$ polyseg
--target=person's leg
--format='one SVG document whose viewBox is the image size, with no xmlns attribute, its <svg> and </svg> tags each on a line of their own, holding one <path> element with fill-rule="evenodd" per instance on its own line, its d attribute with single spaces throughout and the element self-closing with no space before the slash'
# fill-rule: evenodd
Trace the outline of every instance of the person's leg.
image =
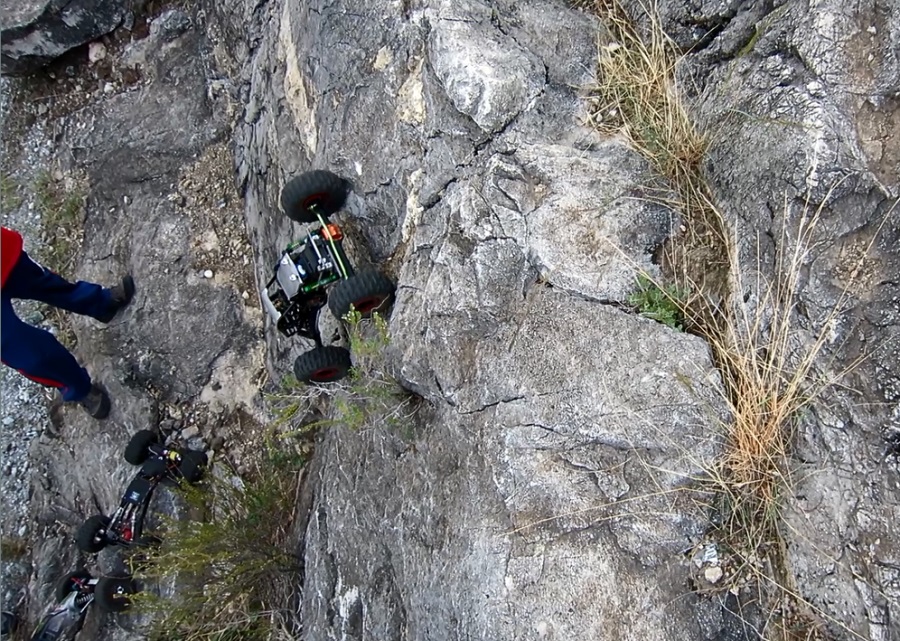
<svg viewBox="0 0 900 641">
<path fill-rule="evenodd" d="M 0 358 L 4 364 L 18 370 L 27 377 L 43 385 L 59 388 L 65 401 L 81 401 L 92 391 L 91 379 L 86 370 L 78 364 L 73 355 L 48 332 L 23 322 L 15 313 L 11 303 L 11 298 L 4 287 L 0 302 Z"/>
<path fill-rule="evenodd" d="M 97 284 L 81 281 L 72 283 L 35 262 L 23 251 L 17 263 L 10 273 L 4 286 L 4 294 L 12 298 L 35 300 L 72 312 L 92 317 L 103 322 L 108 322 L 118 307 L 114 303 L 111 291 Z"/>
</svg>

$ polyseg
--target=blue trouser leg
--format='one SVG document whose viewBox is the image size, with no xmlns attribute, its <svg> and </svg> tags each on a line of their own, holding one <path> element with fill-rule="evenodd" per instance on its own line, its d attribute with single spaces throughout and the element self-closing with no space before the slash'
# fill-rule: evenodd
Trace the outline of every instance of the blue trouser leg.
<svg viewBox="0 0 900 641">
<path fill-rule="evenodd" d="M 49 332 L 30 325 L 18 318 L 12 306 L 11 299 L 4 286 L 0 299 L 0 353 L 3 363 L 18 370 L 27 377 L 44 385 L 60 388 L 64 401 L 76 401 L 86 396 L 91 388 L 91 380 L 86 370 L 81 367 L 69 351 Z"/>
<path fill-rule="evenodd" d="M 3 294 L 11 298 L 34 300 L 46 303 L 55 307 L 101 320 L 108 314 L 113 303 L 110 291 L 96 284 L 83 281 L 72 283 L 53 272 L 39 265 L 29 258 L 23 251 L 20 257 L 3 287 Z"/>
</svg>

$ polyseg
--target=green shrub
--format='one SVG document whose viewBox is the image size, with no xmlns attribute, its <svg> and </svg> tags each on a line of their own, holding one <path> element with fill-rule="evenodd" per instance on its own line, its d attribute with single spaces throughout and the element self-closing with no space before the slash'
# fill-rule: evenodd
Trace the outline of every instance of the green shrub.
<svg viewBox="0 0 900 641">
<path fill-rule="evenodd" d="M 136 607 L 153 615 L 147 634 L 152 641 L 224 641 L 232 639 L 248 641 L 272 639 L 277 631 L 290 626 L 291 585 L 300 570 L 299 558 L 290 551 L 289 529 L 294 519 L 295 503 L 303 459 L 286 443 L 265 445 L 254 472 L 246 478 L 212 475 L 200 486 L 181 486 L 178 491 L 183 500 L 189 518 L 170 518 L 164 522 L 161 546 L 151 549 L 135 572 L 138 579 L 174 586 L 174 596 L 167 598 L 144 592 L 137 599 Z"/>
<path fill-rule="evenodd" d="M 85 211 L 85 194 L 80 187 L 67 188 L 64 183 L 57 181 L 48 173 L 44 172 L 39 175 L 34 184 L 35 205 L 41 215 L 42 228 L 45 238 L 42 246 L 40 258 L 45 265 L 54 271 L 65 274 L 71 269 L 82 243 Z"/>
<path fill-rule="evenodd" d="M 413 415 L 416 410 L 418 398 L 398 384 L 386 357 L 386 350 L 390 343 L 388 323 L 382 315 L 376 313 L 370 318 L 363 318 L 358 312 L 352 311 L 344 317 L 354 364 L 346 378 L 336 383 L 320 386 L 299 384 L 291 375 L 284 378 L 279 392 L 268 396 L 278 417 L 278 425 L 288 423 L 290 427 L 282 436 L 308 437 L 319 428 L 335 425 L 342 425 L 356 431 L 379 426 L 399 429 L 405 435 L 409 435 Z M 313 422 L 302 422 L 314 409 L 325 417 Z"/>
<path fill-rule="evenodd" d="M 351 351 L 353 355 L 354 365 L 348 378 L 348 383 L 340 393 L 334 396 L 332 406 L 334 420 L 354 430 L 359 430 L 368 427 L 385 426 L 389 428 L 398 428 L 406 432 L 416 408 L 417 398 L 398 383 L 386 360 L 386 350 L 390 343 L 389 329 L 386 318 L 376 312 L 370 319 L 363 319 L 358 312 L 352 311 L 343 318 L 347 324 Z"/>
</svg>

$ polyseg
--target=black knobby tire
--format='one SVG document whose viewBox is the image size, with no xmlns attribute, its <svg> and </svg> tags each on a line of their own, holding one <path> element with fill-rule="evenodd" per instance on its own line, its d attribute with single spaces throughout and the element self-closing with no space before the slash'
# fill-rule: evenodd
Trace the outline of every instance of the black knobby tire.
<svg viewBox="0 0 900 641">
<path fill-rule="evenodd" d="M 142 430 L 133 435 L 128 444 L 125 450 L 124 457 L 126 461 L 133 465 L 140 465 L 149 457 L 150 453 L 149 446 L 158 443 L 159 439 L 156 433 L 151 430 Z"/>
<path fill-rule="evenodd" d="M 71 572 L 64 577 L 57 583 L 55 595 L 57 602 L 63 601 L 70 593 L 79 589 L 78 582 L 83 582 L 92 579 L 91 574 L 83 570 L 81 571 Z"/>
<path fill-rule="evenodd" d="M 184 449 L 180 451 L 181 461 L 178 466 L 178 473 L 181 478 L 189 484 L 193 484 L 199 482 L 203 477 L 205 468 L 208 463 L 208 459 L 205 453 L 200 451 Z"/>
<path fill-rule="evenodd" d="M 105 531 L 109 525 L 110 521 L 109 517 L 101 515 L 96 515 L 87 519 L 78 530 L 76 537 L 76 544 L 79 549 L 87 553 L 95 553 L 105 548 L 109 543 L 105 535 Z"/>
<path fill-rule="evenodd" d="M 348 278 L 337 283 L 330 291 L 328 300 L 329 308 L 334 316 L 341 321 L 353 308 L 365 318 L 370 316 L 375 312 L 383 313 L 390 305 L 393 300 L 395 287 L 391 280 L 379 272 L 369 270 L 359 272 Z"/>
<path fill-rule="evenodd" d="M 352 365 L 349 350 L 336 346 L 319 346 L 298 356 L 294 363 L 294 373 L 297 380 L 306 383 L 325 383 L 340 380 L 346 376 Z"/>
<path fill-rule="evenodd" d="M 302 223 L 316 222 L 318 213 L 326 217 L 340 210 L 345 203 L 348 192 L 348 185 L 347 181 L 331 172 L 323 170 L 314 170 L 297 176 L 292 179 L 283 187 L 280 198 L 281 206 L 285 214 L 293 220 Z"/>
<path fill-rule="evenodd" d="M 121 612 L 128 608 L 131 604 L 130 595 L 134 594 L 136 590 L 133 580 L 129 578 L 104 577 L 99 579 L 94 592 L 95 602 L 100 609 L 107 612 Z"/>
<path fill-rule="evenodd" d="M 19 619 L 13 612 L 2 611 L 2 624 L 0 624 L 0 634 L 11 634 L 18 629 Z"/>
</svg>

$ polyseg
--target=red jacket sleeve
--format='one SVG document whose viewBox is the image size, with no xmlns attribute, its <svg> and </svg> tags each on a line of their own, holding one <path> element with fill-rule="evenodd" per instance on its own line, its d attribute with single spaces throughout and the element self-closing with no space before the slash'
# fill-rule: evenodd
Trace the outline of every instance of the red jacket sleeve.
<svg viewBox="0 0 900 641">
<path fill-rule="evenodd" d="M 22 252 L 23 242 L 22 236 L 17 232 L 2 226 L 0 229 L 0 288 L 4 285 L 8 276 L 17 263 Z"/>
</svg>

